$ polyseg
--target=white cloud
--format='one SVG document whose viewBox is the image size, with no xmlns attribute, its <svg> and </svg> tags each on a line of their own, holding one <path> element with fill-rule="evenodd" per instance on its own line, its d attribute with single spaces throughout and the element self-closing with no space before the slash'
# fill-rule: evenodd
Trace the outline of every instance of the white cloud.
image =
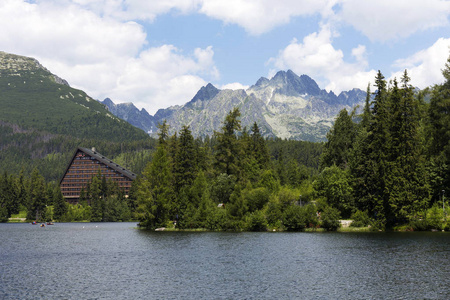
<svg viewBox="0 0 450 300">
<path fill-rule="evenodd" d="M 145 108 L 150 114 L 154 113 L 157 109 L 179 104 L 183 104 L 190 100 L 201 87 L 208 83 L 200 76 L 217 79 L 219 75 L 212 58 L 214 54 L 211 46 L 204 49 L 196 49 L 192 55 L 183 55 L 180 50 L 171 45 L 165 45 L 160 47 L 151 48 L 142 52 L 138 58 L 130 58 L 117 80 L 116 86 L 109 93 L 112 99 L 118 100 L 118 102 L 127 102 L 131 100 L 140 108 Z"/>
<path fill-rule="evenodd" d="M 442 0 L 392 0 L 280 0 L 276 1 L 270 0 L 154 0 L 150 1 L 132 0 L 49 0 L 46 1 L 73 3 L 93 11 L 97 14 L 123 20 L 143 20 L 154 21 L 158 15 L 169 13 L 187 14 L 192 13 L 200 13 L 228 24 L 235 24 L 243 28 L 252 35 L 260 35 L 269 31 L 275 27 L 289 23 L 292 18 L 320 14 L 323 20 L 331 20 L 349 24 L 374 41 L 387 41 L 393 39 L 406 37 L 418 31 L 441 27 L 449 25 L 450 1 Z"/>
<path fill-rule="evenodd" d="M 366 70 L 368 65 L 366 57 L 366 50 L 364 46 L 360 45 L 352 50 L 352 54 L 355 59 L 356 63 L 349 63 L 344 60 L 344 56 L 342 51 L 333 47 L 332 43 L 333 33 L 328 25 L 323 25 L 319 33 L 313 33 L 305 37 L 301 43 L 295 39 L 285 48 L 279 52 L 278 56 L 269 60 L 269 64 L 273 64 L 277 70 L 291 69 L 299 75 L 306 74 L 310 76 L 318 82 L 319 86 L 323 87 L 336 93 L 357 87 L 363 89 L 365 89 L 369 81 L 373 79 L 376 73 L 374 70 Z"/>
<path fill-rule="evenodd" d="M 149 48 L 145 28 L 132 20 L 152 22 L 161 14 L 200 14 L 242 27 L 251 35 L 260 35 L 289 22 L 295 17 L 308 17 L 321 14 L 322 22 L 329 22 L 317 32 L 298 40 L 294 40 L 269 61 L 272 74 L 277 69 L 291 69 L 298 74 L 307 74 L 317 80 L 320 86 L 337 92 L 355 87 L 364 89 L 375 76 L 375 71 L 369 69 L 367 50 L 364 45 L 358 45 L 351 51 L 352 57 L 344 57 L 343 51 L 333 46 L 333 40 L 337 35 L 335 28 L 344 22 L 349 24 L 373 40 L 379 41 L 407 37 L 417 31 L 449 25 L 450 1 L 431 0 L 427 1 L 400 0 L 396 1 L 376 0 L 361 1 L 355 0 L 162 0 L 143 1 L 134 0 L 0 0 L 0 50 L 35 57 L 52 72 L 65 79 L 73 86 L 84 90 L 97 99 L 110 97 L 117 102 L 133 101 L 137 106 L 153 113 L 159 108 L 185 103 L 208 81 L 218 80 L 220 76 L 215 64 L 213 47 L 199 48 L 187 53 L 173 45 L 165 45 Z M 396 62 L 396 69 L 408 68 L 414 85 L 421 87 L 442 81 L 440 70 L 448 55 L 449 39 L 440 39 L 435 45 L 408 58 Z M 235 89 L 248 88 L 239 83 L 230 83 L 221 87 Z"/>
<path fill-rule="evenodd" d="M 213 61 L 214 52 L 212 48 L 196 49 L 191 53 L 186 54 L 172 45 L 165 45 L 144 50 L 146 45 L 146 34 L 142 26 L 134 22 L 124 21 L 95 13 L 94 6 L 104 10 L 113 10 L 117 6 L 125 4 L 120 1 L 89 1 L 85 0 L 69 1 L 45 1 L 34 4 L 23 1 L 5 0 L 0 3 L 0 49 L 7 52 L 34 57 L 53 73 L 67 80 L 73 87 L 82 89 L 94 98 L 101 99 L 109 97 L 118 102 L 133 101 L 140 108 L 144 107 L 152 114 L 159 108 L 187 102 L 198 90 L 201 86 L 206 84 L 205 78 L 213 80 L 218 79 L 219 73 Z"/>
<path fill-rule="evenodd" d="M 149 1 L 135 0 L 97 0 L 97 2 L 114 2 L 106 12 L 105 9 L 105 5 L 102 6 L 104 13 L 123 19 L 135 19 L 153 21 L 160 15 L 172 12 L 183 14 L 194 12 L 197 10 L 201 0 L 153 0 Z"/>
<path fill-rule="evenodd" d="M 269 31 L 275 27 L 280 25 L 287 24 L 293 17 L 319 14 L 326 16 L 332 14 L 332 8 L 338 0 L 280 0 L 276 1 L 268 0 L 154 0 L 150 1 L 132 0 L 72 0 L 78 4 L 90 9 L 100 14 L 125 20 L 135 19 L 153 21 L 160 15 L 172 12 L 181 14 L 194 13 L 200 13 L 222 21 L 227 24 L 236 24 L 242 27 L 248 32 L 253 35 L 259 35 Z"/>
<path fill-rule="evenodd" d="M 223 89 L 227 89 L 236 90 L 243 89 L 245 90 L 249 88 L 249 86 L 248 85 L 244 85 L 240 83 L 236 82 L 232 83 L 226 84 L 220 87 L 220 89 L 225 90 Z"/>
<path fill-rule="evenodd" d="M 317 0 L 313 1 L 307 0 L 280 0 L 278 1 L 268 0 L 204 0 L 199 11 L 207 16 L 221 20 L 228 24 L 236 24 L 244 28 L 248 32 L 253 35 L 259 35 L 269 31 L 275 27 L 280 25 L 287 24 L 293 17 L 317 14 L 327 15 L 331 14 L 331 8 L 336 1 L 322 0 Z"/>
<path fill-rule="evenodd" d="M 133 22 L 120 22 L 109 19 L 103 19 L 91 12 L 81 9 L 77 6 L 71 5 L 63 7 L 49 3 L 39 4 L 32 4 L 21 1 L 9 0 L 0 3 L 0 27 L 4 29 L 0 31 L 0 48 L 5 51 L 33 57 L 37 59 L 52 72 L 69 81 L 72 86 L 85 89 L 95 97 L 99 90 L 107 91 L 108 84 L 123 66 L 125 61 L 130 57 L 137 55 L 145 43 L 146 35 L 141 26 Z"/>
<path fill-rule="evenodd" d="M 398 38 L 405 38 L 418 31 L 447 26 L 449 25 L 450 5 L 450 1 L 440 0 L 429 0 L 425 1 L 421 0 L 367 0 L 363 1 L 359 0 L 341 0 L 341 8 L 337 14 L 340 21 L 348 23 L 373 41 L 386 41 Z"/>
<path fill-rule="evenodd" d="M 393 67 L 399 70 L 391 75 L 391 80 L 395 77 L 400 80 L 406 68 L 411 79 L 411 84 L 422 89 L 432 85 L 442 83 L 445 81 L 441 70 L 444 68 L 450 52 L 450 38 L 440 38 L 430 47 L 418 52 L 407 58 L 398 60 L 394 63 Z"/>
<path fill-rule="evenodd" d="M 80 8 L 76 5 L 60 6 L 49 3 L 37 4 L 31 4 L 23 1 L 7 0 L 0 3 L 0 25 L 3 30 L 0 31 L 0 46 L 7 51 L 18 49 L 31 55 L 46 57 L 55 57 L 55 59 L 69 63 L 88 63 L 104 61 L 112 57 L 136 55 L 145 42 L 146 35 L 141 26 L 134 22 L 120 22 L 109 19 L 102 18 L 91 12 Z"/>
</svg>

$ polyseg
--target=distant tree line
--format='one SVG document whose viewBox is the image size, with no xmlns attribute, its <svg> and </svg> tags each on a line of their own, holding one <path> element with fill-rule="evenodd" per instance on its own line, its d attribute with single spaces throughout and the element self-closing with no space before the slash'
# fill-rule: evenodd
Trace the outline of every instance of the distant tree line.
<svg viewBox="0 0 450 300">
<path fill-rule="evenodd" d="M 0 222 L 6 222 L 11 215 L 24 211 L 25 213 L 24 217 L 29 220 L 51 221 L 52 217 L 52 208 L 49 206 L 55 204 L 55 214 L 59 213 L 58 201 L 66 205 L 65 201 L 62 197 L 60 190 L 52 184 L 47 183 L 35 168 L 29 176 L 25 176 L 25 172 L 21 172 L 18 176 L 4 172 L 0 177 Z"/>
<path fill-rule="evenodd" d="M 58 185 L 53 182 L 47 183 L 37 169 L 34 169 L 30 176 L 25 176 L 22 171 L 18 176 L 10 174 L 4 173 L 0 175 L 0 222 L 6 222 L 13 215 L 17 215 L 22 212 L 21 216 L 27 220 L 40 222 L 59 221 L 63 222 L 82 221 L 98 222 L 103 221 L 113 222 L 118 221 L 129 221 L 133 219 L 133 213 L 138 205 L 134 202 L 133 189 L 129 198 L 124 196 L 123 190 L 119 188 L 118 184 L 110 179 L 106 181 L 106 177 L 102 176 L 100 172 L 93 177 L 86 189 L 82 189 L 81 196 L 77 204 L 71 204 L 67 203 L 62 194 Z"/>
</svg>

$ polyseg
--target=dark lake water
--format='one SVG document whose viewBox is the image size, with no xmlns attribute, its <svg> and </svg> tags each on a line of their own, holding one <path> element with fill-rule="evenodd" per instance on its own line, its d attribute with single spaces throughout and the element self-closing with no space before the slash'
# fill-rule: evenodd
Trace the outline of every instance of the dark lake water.
<svg viewBox="0 0 450 300">
<path fill-rule="evenodd" d="M 44 228 L 27 224 L 0 224 L 0 299 L 450 299 L 450 234 L 439 232 L 413 233 L 224 233 L 202 232 L 195 233 L 165 232 L 147 232 L 136 229 L 136 223 L 58 223 Z"/>
</svg>

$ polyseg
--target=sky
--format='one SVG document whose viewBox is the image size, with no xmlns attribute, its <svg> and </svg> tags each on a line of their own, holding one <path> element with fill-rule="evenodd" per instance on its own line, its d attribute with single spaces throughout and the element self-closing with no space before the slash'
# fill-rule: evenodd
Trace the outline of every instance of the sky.
<svg viewBox="0 0 450 300">
<path fill-rule="evenodd" d="M 202 86 L 211 83 L 221 89 L 249 88 L 261 77 L 271 78 L 277 71 L 290 69 L 298 75 L 306 74 L 315 80 L 321 88 L 337 93 L 354 88 L 366 90 L 368 83 L 373 84 L 376 73 L 379 69 L 387 79 L 400 78 L 406 68 L 413 85 L 422 89 L 445 81 L 441 72 L 450 54 L 450 1 L 444 0 L 237 0 L 0 0 L 0 51 L 33 57 L 53 73 L 68 81 L 72 87 L 84 90 L 90 96 L 99 100 L 109 97 L 116 103 L 133 102 L 139 109 L 144 108 L 152 115 L 159 109 L 188 102 Z"/>
</svg>

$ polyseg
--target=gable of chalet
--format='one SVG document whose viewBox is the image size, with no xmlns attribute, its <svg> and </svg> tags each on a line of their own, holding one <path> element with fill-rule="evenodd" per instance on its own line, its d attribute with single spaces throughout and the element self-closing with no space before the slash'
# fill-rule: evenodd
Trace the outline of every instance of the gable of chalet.
<svg viewBox="0 0 450 300">
<path fill-rule="evenodd" d="M 64 178 L 73 162 L 76 158 L 78 153 L 81 152 L 89 156 L 94 158 L 105 165 L 111 168 L 120 173 L 126 177 L 132 180 L 136 179 L 137 175 L 130 171 L 113 162 L 113 161 L 104 156 L 93 149 L 92 150 L 87 148 L 79 147 L 78 147 L 74 154 L 63 175 L 60 181 L 61 182 Z"/>
<path fill-rule="evenodd" d="M 125 192 L 128 192 L 131 182 L 136 179 L 136 174 L 117 164 L 111 160 L 99 153 L 94 149 L 78 147 L 74 153 L 59 183 L 62 192 L 65 198 L 71 198 L 75 200 L 79 197 L 80 192 L 82 188 L 86 188 L 87 184 L 97 173 L 92 166 L 94 161 L 95 161 L 103 176 L 108 176 L 115 181 L 118 180 L 124 180 L 130 183 L 121 182 L 119 187 L 125 188 Z M 87 170 L 83 171 L 74 166 L 80 166 L 79 163 L 75 163 L 75 160 L 80 161 L 84 161 L 84 160 L 92 162 L 88 164 Z"/>
</svg>

